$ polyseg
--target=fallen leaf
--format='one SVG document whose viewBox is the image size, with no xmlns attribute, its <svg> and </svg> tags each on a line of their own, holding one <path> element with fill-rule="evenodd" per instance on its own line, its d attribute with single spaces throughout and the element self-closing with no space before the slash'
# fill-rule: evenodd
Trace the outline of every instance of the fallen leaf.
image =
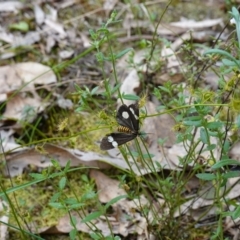
<svg viewBox="0 0 240 240">
<path fill-rule="evenodd" d="M 219 19 L 209 19 L 201 21 L 197 21 L 189 19 L 182 19 L 182 21 L 178 22 L 171 22 L 170 25 L 177 27 L 179 27 L 189 29 L 200 29 L 207 28 L 215 26 L 219 24 L 222 25 L 223 23 L 223 19 L 221 18 L 217 18 Z"/>
<path fill-rule="evenodd" d="M 35 89 L 34 84 L 44 85 L 52 83 L 55 83 L 57 80 L 55 75 L 51 68 L 42 64 L 33 62 L 26 62 L 24 63 L 20 63 L 7 66 L 4 66 L 0 67 L 0 86 L 2 86 L 0 89 L 0 93 L 7 93 L 15 91 L 13 90 L 24 91 L 29 90 L 33 90 Z"/>
<path fill-rule="evenodd" d="M 37 4 L 34 4 L 34 11 L 36 23 L 39 25 L 43 24 L 45 18 L 45 14 L 41 7 Z"/>
<path fill-rule="evenodd" d="M 2 121 L 6 120 L 7 119 L 13 119 L 17 121 L 19 120 L 22 121 L 31 122 L 34 120 L 38 113 L 42 112 L 48 104 L 47 102 L 43 102 L 38 96 L 39 95 L 35 95 L 32 97 L 25 96 L 27 95 L 23 93 L 19 93 L 12 96 L 10 96 L 7 102 L 5 112 L 4 110 Z"/>
<path fill-rule="evenodd" d="M 24 4 L 18 1 L 3 1 L 5 2 L 0 2 L 0 12 L 12 12 L 17 13 L 19 9 L 22 9 L 24 5 L 22 5 Z"/>
<path fill-rule="evenodd" d="M 111 179 L 107 176 L 99 171 L 93 170 L 91 170 L 90 175 L 91 178 L 95 180 L 99 193 L 99 200 L 104 203 L 106 203 L 108 202 L 114 198 L 118 197 L 116 196 L 126 195 L 126 191 L 119 187 L 119 181 L 112 179 Z"/>
</svg>

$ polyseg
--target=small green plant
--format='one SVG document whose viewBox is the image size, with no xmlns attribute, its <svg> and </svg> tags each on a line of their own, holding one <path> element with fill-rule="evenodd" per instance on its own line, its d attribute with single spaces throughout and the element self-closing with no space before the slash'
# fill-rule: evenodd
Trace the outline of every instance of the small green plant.
<svg viewBox="0 0 240 240">
<path fill-rule="evenodd" d="M 149 229 L 153 229 L 156 236 L 160 237 L 162 233 L 160 229 L 156 230 L 155 225 L 165 223 L 164 229 L 168 229 L 168 237 L 172 238 L 179 235 L 181 222 L 177 222 L 174 216 L 181 204 L 186 201 L 182 196 L 182 192 L 187 182 L 191 177 L 196 176 L 204 183 L 211 182 L 212 187 L 209 191 L 215 200 L 215 206 L 218 210 L 220 216 L 217 225 L 215 233 L 211 235 L 211 239 L 224 239 L 224 233 L 222 223 L 223 217 L 227 215 L 235 218 L 239 216 L 238 211 L 238 207 L 235 211 L 226 213 L 224 209 L 225 204 L 229 204 L 225 197 L 230 190 L 225 187 L 227 179 L 237 176 L 238 174 L 225 167 L 232 165 L 239 165 L 237 161 L 229 159 L 228 155 L 230 148 L 230 141 L 228 135 L 234 125 L 234 117 L 239 116 L 239 75 L 238 71 L 239 67 L 239 60 L 235 58 L 227 51 L 216 49 L 206 50 L 203 58 L 209 58 L 209 66 L 215 64 L 211 55 L 223 56 L 222 61 L 223 65 L 220 70 L 219 90 L 215 91 L 198 87 L 197 80 L 193 80 L 195 76 L 189 78 L 189 84 L 187 88 L 180 84 L 177 87 L 170 81 L 154 89 L 153 94 L 163 105 L 158 107 L 160 114 L 167 113 L 175 116 L 177 136 L 177 143 L 181 144 L 185 149 L 185 155 L 178 160 L 182 167 L 182 171 L 176 174 L 172 173 L 167 179 L 161 173 L 161 166 L 155 166 L 153 159 L 154 155 L 149 152 L 148 148 L 143 142 L 135 141 L 136 150 L 132 151 L 128 146 L 120 148 L 122 154 L 130 169 L 134 172 L 128 159 L 133 159 L 136 166 L 145 166 L 151 173 L 147 178 L 144 174 L 137 180 L 132 174 L 133 182 L 138 187 L 133 191 L 129 191 L 129 197 L 138 199 L 141 191 L 147 196 L 149 190 L 153 199 L 158 199 L 156 192 L 160 192 L 165 200 L 165 205 L 169 210 L 168 214 L 161 218 L 153 206 L 147 209 L 143 205 L 142 213 L 146 218 L 149 223 Z M 104 57 L 101 53 L 97 56 L 100 61 L 110 59 L 113 63 L 113 68 L 117 59 L 111 48 L 111 57 Z M 239 12 L 233 7 L 232 14 L 236 22 L 237 36 L 240 36 L 239 32 Z M 229 81 L 224 80 L 224 73 L 229 72 L 235 73 Z M 111 92 L 107 86 L 105 89 L 107 98 L 111 99 Z M 211 166 L 211 173 L 201 173 L 207 166 Z M 186 229 L 190 234 L 193 224 L 189 223 Z M 118 96 L 121 100 L 126 98 L 118 90 Z M 148 216 L 151 211 L 154 221 L 149 221 Z M 129 96 L 129 99 L 138 100 L 133 96 Z M 116 76 L 116 85 L 119 87 L 117 78 Z M 199 191 L 198 197 L 201 197 L 201 191 Z M 189 167 L 192 169 L 188 172 Z M 188 93 L 184 93 L 187 89 Z M 187 174 L 187 178 L 183 177 Z"/>
<path fill-rule="evenodd" d="M 231 15 L 234 19 L 236 24 L 237 42 L 231 45 L 237 53 L 237 57 L 233 56 L 230 51 L 219 49 L 217 43 L 214 49 L 206 50 L 203 56 L 197 55 L 196 46 L 190 42 L 184 43 L 181 51 L 189 62 L 185 75 L 185 82 L 181 84 L 175 84 L 170 80 L 158 86 L 153 84 L 151 80 L 152 72 L 160 70 L 163 66 L 163 62 L 159 58 L 162 46 L 170 48 L 171 44 L 167 39 L 159 38 L 157 32 L 161 17 L 156 25 L 152 41 L 141 39 L 138 45 L 145 53 L 145 61 L 138 63 L 134 62 L 134 52 L 132 48 L 128 47 L 122 50 L 115 50 L 115 37 L 112 31 L 112 27 L 119 23 L 116 10 L 112 12 L 108 20 L 98 29 L 89 31 L 92 41 L 92 47 L 68 62 L 59 65 L 54 68 L 57 73 L 73 62 L 90 52 L 96 50 L 96 58 L 103 75 L 103 82 L 91 86 L 75 86 L 78 105 L 75 112 L 100 111 L 95 120 L 92 116 L 94 127 L 73 132 L 71 142 L 76 143 L 76 134 L 84 136 L 103 128 L 113 132 L 113 127 L 117 126 L 116 116 L 117 112 L 115 103 L 117 99 L 122 103 L 126 100 L 138 101 L 140 111 L 139 116 L 140 129 L 135 128 L 134 137 L 130 143 L 124 144 L 118 148 L 128 167 L 120 174 L 113 172 L 109 173 L 119 180 L 119 188 L 125 190 L 126 194 L 115 197 L 105 204 L 99 201 L 94 182 L 88 178 L 88 168 L 70 168 L 70 161 L 63 169 L 55 158 L 51 161 L 52 167 L 47 168 L 40 172 L 25 174 L 26 179 L 14 179 L 8 183 L 0 183 L 1 187 L 0 197 L 10 206 L 12 223 L 8 226 L 20 231 L 21 239 L 31 238 L 44 239 L 32 233 L 31 227 L 28 222 L 34 221 L 40 225 L 46 221 L 53 226 L 58 222 L 59 218 L 67 214 L 71 228 L 69 235 L 70 239 L 83 239 L 78 230 L 79 218 L 89 229 L 89 238 L 97 240 L 104 239 L 114 240 L 125 239 L 114 233 L 114 229 L 109 220 L 109 216 L 116 205 L 123 200 L 132 201 L 135 211 L 145 219 L 147 228 L 143 230 L 158 239 L 196 239 L 200 236 L 211 239 L 224 239 L 223 219 L 227 216 L 234 220 L 240 217 L 240 209 L 237 202 L 228 198 L 229 188 L 227 183 L 230 178 L 239 177 L 240 172 L 231 170 L 232 165 L 239 166 L 239 162 L 229 157 L 229 152 L 232 144 L 239 139 L 237 132 L 240 127 L 240 91 L 239 87 L 240 75 L 239 71 L 240 65 L 239 57 L 240 49 L 240 16 L 236 8 L 232 8 Z M 160 158 L 152 152 L 145 140 L 151 138 L 151 134 L 141 132 L 141 126 L 147 118 L 163 115 L 168 113 L 175 121 L 175 125 L 172 130 L 176 135 L 176 141 L 174 145 L 181 146 L 182 153 L 177 155 L 176 167 L 172 162 L 166 145 L 168 137 L 158 139 L 156 143 Z M 128 65 L 137 71 L 141 78 L 142 92 L 138 95 L 125 93 L 120 91 L 121 83 L 118 78 L 116 66 L 117 61 L 129 52 Z M 190 216 L 184 220 L 178 215 L 194 205 L 198 198 L 214 199 L 211 207 L 202 210 L 198 219 L 194 219 Z M 201 76 L 207 68 L 213 68 L 219 77 L 218 89 L 214 90 L 201 88 Z M 215 207 L 218 218 L 215 225 L 201 231 L 199 235 L 195 225 L 205 217 L 209 209 Z M 201 187 L 194 195 L 186 198 L 189 180 L 197 177 Z M 156 108 L 157 112 L 151 115 L 145 111 L 144 106 L 149 96 L 155 99 L 159 104 Z M 96 223 L 99 218 L 105 218 L 110 234 L 106 237 L 101 228 Z M 32 128 L 24 134 L 31 144 L 40 120 Z M 104 67 L 106 62 L 111 63 L 114 82 L 107 74 Z M 32 204 L 36 199 L 35 186 L 39 186 L 42 191 L 38 199 L 43 198 L 43 202 Z M 32 115 L 32 109 L 26 108 L 24 113 L 23 120 L 28 120 Z M 59 130 L 63 131 L 68 125 L 72 128 L 66 118 L 59 126 Z M 162 158 L 177 170 L 167 169 L 162 163 Z M 14 30 L 24 31 L 26 25 L 14 26 Z M 159 15 L 147 13 L 152 22 Z M 215 67 L 216 58 L 222 62 L 221 67 Z M 32 195 L 23 194 L 28 189 L 33 189 Z M 234 211 L 226 210 L 226 206 L 236 207 Z M 131 217 L 124 213 L 120 216 L 127 220 Z M 142 67 L 144 63 L 147 69 L 145 74 Z M 226 81 L 228 73 L 232 73 L 230 79 Z M 34 214 L 40 218 L 33 219 Z M 205 190 L 206 185 L 210 187 Z"/>
</svg>

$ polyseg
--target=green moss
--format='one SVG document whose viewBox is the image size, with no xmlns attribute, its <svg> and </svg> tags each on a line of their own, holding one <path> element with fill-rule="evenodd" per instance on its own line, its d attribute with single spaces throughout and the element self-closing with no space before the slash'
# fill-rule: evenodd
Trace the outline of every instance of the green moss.
<svg viewBox="0 0 240 240">
<path fill-rule="evenodd" d="M 20 226 L 27 231 L 29 226 L 35 226 L 38 228 L 55 226 L 58 222 L 60 218 L 68 214 L 68 210 L 72 206 L 66 202 L 74 201 L 83 205 L 85 210 L 89 208 L 94 209 L 96 202 L 93 191 L 94 186 L 92 181 L 86 181 L 87 178 L 80 177 L 86 174 L 86 169 L 82 170 L 74 171 L 65 175 L 67 182 L 65 189 L 59 189 L 59 182 L 62 177 L 57 177 L 46 180 L 37 184 L 34 184 L 28 187 L 20 187 L 32 180 L 28 174 L 24 174 L 20 177 L 11 178 L 11 181 L 8 179 L 3 180 L 4 188 L 9 189 L 13 187 L 18 187 L 18 190 L 8 194 L 10 205 L 10 219 L 9 224 L 18 227 L 20 223 Z M 54 196 L 57 203 L 61 203 L 67 207 L 65 208 L 54 208 L 48 203 L 53 202 Z M 83 197 L 90 194 L 94 197 L 85 198 Z M 77 208 L 76 211 L 81 210 L 81 208 Z M 56 198 L 57 194 L 59 198 Z"/>
</svg>

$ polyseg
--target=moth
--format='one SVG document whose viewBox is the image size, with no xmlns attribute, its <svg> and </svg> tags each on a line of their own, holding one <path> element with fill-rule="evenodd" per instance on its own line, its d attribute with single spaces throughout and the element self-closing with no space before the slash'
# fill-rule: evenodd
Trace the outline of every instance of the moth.
<svg viewBox="0 0 240 240">
<path fill-rule="evenodd" d="M 100 148 L 103 150 L 108 150 L 114 148 L 115 148 L 128 142 L 136 138 L 139 134 L 139 107 L 137 102 L 136 104 L 132 104 L 128 106 L 124 104 L 120 106 L 117 112 L 116 118 L 119 125 L 120 125 L 118 128 L 118 132 L 114 132 L 107 135 L 101 140 Z"/>
</svg>

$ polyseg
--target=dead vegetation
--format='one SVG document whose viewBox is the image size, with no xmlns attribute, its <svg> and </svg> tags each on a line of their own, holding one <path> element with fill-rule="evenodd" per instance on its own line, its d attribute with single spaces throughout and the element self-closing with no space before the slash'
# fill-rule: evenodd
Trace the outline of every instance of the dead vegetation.
<svg viewBox="0 0 240 240">
<path fill-rule="evenodd" d="M 0 1 L 0 40 L 1 44 L 0 89 L 1 116 L 0 121 L 1 156 L 0 194 L 1 198 L 0 239 L 69 239 L 194 239 L 239 239 L 239 131 L 239 71 L 240 27 L 238 11 L 231 4 L 223 1 L 131 1 L 127 2 L 115 0 L 97 1 Z M 106 152 L 99 149 L 100 141 L 105 135 L 116 131 L 119 121 L 116 116 L 122 103 L 129 105 L 137 101 L 139 105 L 140 132 L 135 140 Z M 230 19 L 235 19 L 235 25 L 230 25 Z"/>
</svg>

